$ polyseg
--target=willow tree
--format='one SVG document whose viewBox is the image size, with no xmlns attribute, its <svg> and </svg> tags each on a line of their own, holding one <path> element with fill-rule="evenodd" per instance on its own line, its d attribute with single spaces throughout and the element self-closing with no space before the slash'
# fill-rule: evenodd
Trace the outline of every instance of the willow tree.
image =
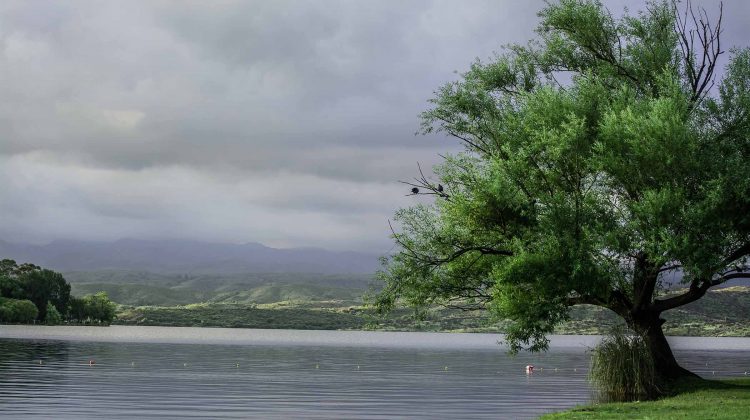
<svg viewBox="0 0 750 420">
<path fill-rule="evenodd" d="M 464 152 L 447 156 L 431 177 L 419 176 L 412 183 L 414 193 L 433 198 L 396 213 L 399 229 L 393 233 L 399 252 L 387 258 L 380 275 L 386 282 L 375 303 L 383 311 L 403 302 L 414 306 L 439 304 L 468 308 L 484 308 L 514 322 L 506 337 L 511 350 L 544 350 L 555 325 L 567 319 L 571 305 L 594 304 L 613 311 L 646 340 L 659 372 L 664 378 L 691 374 L 679 366 L 662 331 L 663 313 L 702 298 L 709 289 L 733 278 L 750 276 L 745 270 L 750 252 L 750 51 L 742 49 L 722 56 L 721 17 L 709 21 L 707 13 L 673 3 L 650 3 L 644 12 L 616 18 L 597 1 L 562 0 L 541 10 L 537 40 L 525 45 L 512 45 L 489 62 L 475 62 L 459 80 L 440 87 L 423 117 L 423 133 L 445 132 L 465 145 Z M 668 294 L 663 277 L 677 270 L 686 286 L 677 294 Z M 721 57 L 728 57 L 723 68 L 716 65 Z"/>
</svg>

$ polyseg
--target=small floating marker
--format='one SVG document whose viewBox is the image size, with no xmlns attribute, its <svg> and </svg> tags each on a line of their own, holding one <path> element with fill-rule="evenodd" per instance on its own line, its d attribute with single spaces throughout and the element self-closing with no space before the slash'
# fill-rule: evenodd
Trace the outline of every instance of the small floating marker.
<svg viewBox="0 0 750 420">
<path fill-rule="evenodd" d="M 527 375 L 528 374 L 532 374 L 534 370 L 534 366 L 532 365 L 527 365 L 525 369 Z"/>
<path fill-rule="evenodd" d="M 236 367 L 239 368 L 240 366 L 240 364 L 238 363 L 236 363 Z"/>
<path fill-rule="evenodd" d="M 319 369 L 319 364 L 316 364 L 315 367 L 315 369 Z"/>
<path fill-rule="evenodd" d="M 357 370 L 360 370 L 360 365 L 357 365 Z"/>
<path fill-rule="evenodd" d="M 574 372 L 577 372 L 577 368 L 574 368 Z"/>
<path fill-rule="evenodd" d="M 43 360 L 39 359 L 41 360 L 38 361 L 40 366 L 41 365 L 43 364 Z"/>
<path fill-rule="evenodd" d="M 131 366 L 135 366 L 135 362 L 131 362 Z"/>
<path fill-rule="evenodd" d="M 187 363 L 183 363 L 183 366 L 186 367 L 189 365 Z"/>
<path fill-rule="evenodd" d="M 558 370 L 558 368 L 555 368 L 554 371 L 557 372 Z"/>
</svg>

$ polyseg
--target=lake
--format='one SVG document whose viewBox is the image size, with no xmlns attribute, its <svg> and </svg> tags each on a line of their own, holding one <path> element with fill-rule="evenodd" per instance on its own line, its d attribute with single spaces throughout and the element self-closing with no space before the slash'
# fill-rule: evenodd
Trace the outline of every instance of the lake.
<svg viewBox="0 0 750 420">
<path fill-rule="evenodd" d="M 506 355 L 501 335 L 381 332 L 262 330 L 207 328 L 138 327 L 37 327 L 0 325 L 0 415 L 12 418 L 124 418 L 365 418 L 530 418 L 590 401 L 591 393 L 586 381 L 588 361 L 587 348 L 596 344 L 598 336 L 554 336 L 549 353 Z M 671 338 L 677 357 L 684 366 L 707 377 L 727 377 L 743 375 L 750 369 L 750 338 Z M 535 373 L 527 376 L 523 368 L 528 364 L 536 365 Z"/>
</svg>

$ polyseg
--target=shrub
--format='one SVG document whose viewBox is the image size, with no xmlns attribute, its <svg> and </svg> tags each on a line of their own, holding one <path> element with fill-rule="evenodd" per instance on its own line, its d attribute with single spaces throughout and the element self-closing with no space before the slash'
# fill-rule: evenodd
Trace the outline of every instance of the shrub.
<svg viewBox="0 0 750 420">
<path fill-rule="evenodd" d="M 39 313 L 39 311 L 32 301 L 26 299 L 22 300 L 12 299 L 7 299 L 11 301 L 10 305 L 12 312 L 12 318 L 9 322 L 16 322 L 24 324 L 28 324 L 33 323 Z"/>
<path fill-rule="evenodd" d="M 656 382 L 654 363 L 646 343 L 640 335 L 629 333 L 622 327 L 615 327 L 592 352 L 591 367 L 589 375 L 589 379 L 597 390 L 602 401 L 633 401 L 643 399 L 652 399 L 658 396 L 660 392 Z"/>
<path fill-rule="evenodd" d="M 0 298 L 0 322 L 13 322 L 14 312 L 11 306 L 11 299 Z"/>
<path fill-rule="evenodd" d="M 48 303 L 47 310 L 44 322 L 49 325 L 57 325 L 62 323 L 62 316 L 55 306 L 51 303 Z"/>
</svg>

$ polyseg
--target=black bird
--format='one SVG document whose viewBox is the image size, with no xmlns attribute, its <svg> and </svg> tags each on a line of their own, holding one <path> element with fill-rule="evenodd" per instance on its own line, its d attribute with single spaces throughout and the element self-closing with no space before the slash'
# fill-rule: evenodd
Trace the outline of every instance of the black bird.
<svg viewBox="0 0 750 420">
<path fill-rule="evenodd" d="M 443 192 L 443 186 L 440 184 L 438 184 L 437 191 L 439 192 Z"/>
<path fill-rule="evenodd" d="M 417 194 L 419 193 L 419 189 L 416 187 L 415 187 L 411 189 L 411 191 L 413 194 Z"/>
</svg>

